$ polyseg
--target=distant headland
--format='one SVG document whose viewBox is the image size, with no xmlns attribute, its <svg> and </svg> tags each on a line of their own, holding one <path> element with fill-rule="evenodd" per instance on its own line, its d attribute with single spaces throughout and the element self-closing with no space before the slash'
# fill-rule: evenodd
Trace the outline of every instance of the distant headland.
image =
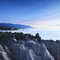
<svg viewBox="0 0 60 60">
<path fill-rule="evenodd" d="M 33 28 L 30 26 L 26 25 L 18 24 L 6 23 L 0 23 L 0 30 L 11 30 L 22 29 Z"/>
</svg>

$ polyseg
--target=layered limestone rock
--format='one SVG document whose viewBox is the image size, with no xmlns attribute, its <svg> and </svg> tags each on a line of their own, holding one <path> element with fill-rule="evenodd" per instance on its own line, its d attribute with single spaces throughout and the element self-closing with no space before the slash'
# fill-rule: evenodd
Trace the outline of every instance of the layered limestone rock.
<svg viewBox="0 0 60 60">
<path fill-rule="evenodd" d="M 44 41 L 46 40 L 41 40 L 39 44 L 37 41 L 32 40 L 18 41 L 16 39 L 12 38 L 10 38 L 6 44 L 1 46 L 0 44 L 0 60 L 2 59 L 3 60 L 60 60 L 60 41 L 46 41 L 48 40 Z"/>
<path fill-rule="evenodd" d="M 44 40 L 40 42 L 44 44 L 45 44 L 45 45 L 50 53 L 51 53 L 51 56 L 52 54 L 55 59 L 56 60 L 60 60 L 60 41 L 46 41 L 48 40 L 44 41 Z"/>
<path fill-rule="evenodd" d="M 51 55 L 44 44 L 40 44 L 34 41 L 30 40 L 26 41 L 22 41 L 18 43 L 16 42 L 10 43 L 11 45 L 10 49 L 11 49 L 12 54 L 13 53 L 16 60 L 54 60 L 53 56 Z"/>
<path fill-rule="evenodd" d="M 6 53 L 1 45 L 0 46 L 0 60 L 10 60 L 8 57 L 7 53 Z"/>
</svg>

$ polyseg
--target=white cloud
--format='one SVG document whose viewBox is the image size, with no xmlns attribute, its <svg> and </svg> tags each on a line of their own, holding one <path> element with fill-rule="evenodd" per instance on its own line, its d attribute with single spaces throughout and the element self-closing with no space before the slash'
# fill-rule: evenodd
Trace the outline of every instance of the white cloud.
<svg viewBox="0 0 60 60">
<path fill-rule="evenodd" d="M 19 24 L 23 24 L 28 25 L 39 28 L 48 28 L 53 26 L 54 28 L 56 25 L 60 25 L 60 16 L 56 17 L 54 17 L 43 20 L 30 20 L 32 21 L 28 20 L 26 21 L 16 22 Z"/>
</svg>

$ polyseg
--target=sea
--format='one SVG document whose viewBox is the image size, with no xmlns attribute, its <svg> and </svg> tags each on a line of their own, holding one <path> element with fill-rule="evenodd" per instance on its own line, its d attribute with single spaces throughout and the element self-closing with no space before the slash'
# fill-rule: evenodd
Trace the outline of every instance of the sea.
<svg viewBox="0 0 60 60">
<path fill-rule="evenodd" d="M 40 33 L 39 34 L 41 38 L 41 39 L 48 40 L 60 40 L 60 29 L 56 28 L 31 28 L 27 29 L 22 29 L 11 31 L 14 32 L 22 32 L 26 34 L 27 34 L 27 33 L 35 36 L 36 33 Z"/>
<path fill-rule="evenodd" d="M 25 34 L 30 34 L 35 36 L 36 33 L 39 33 L 39 37 L 40 35 L 41 39 L 48 40 L 52 40 L 57 41 L 55 40 L 60 40 L 60 29 L 58 28 L 31 28 L 27 29 L 21 29 L 9 31 L 13 33 L 14 32 L 23 32 Z"/>
</svg>

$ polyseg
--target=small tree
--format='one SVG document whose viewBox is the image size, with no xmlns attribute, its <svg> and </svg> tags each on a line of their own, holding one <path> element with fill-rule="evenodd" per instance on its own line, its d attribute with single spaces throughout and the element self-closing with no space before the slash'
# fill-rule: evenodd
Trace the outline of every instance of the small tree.
<svg viewBox="0 0 60 60">
<path fill-rule="evenodd" d="M 36 33 L 35 37 L 38 41 L 39 43 L 41 39 L 41 37 L 39 35 L 39 33 Z"/>
</svg>

